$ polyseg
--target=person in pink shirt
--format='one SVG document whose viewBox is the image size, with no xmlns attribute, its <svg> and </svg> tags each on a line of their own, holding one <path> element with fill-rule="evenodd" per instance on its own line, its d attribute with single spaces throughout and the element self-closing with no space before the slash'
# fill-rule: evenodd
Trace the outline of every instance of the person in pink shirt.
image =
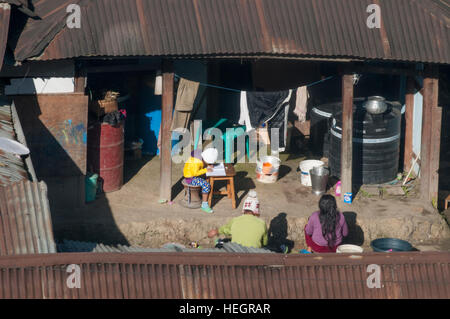
<svg viewBox="0 0 450 319">
<path fill-rule="evenodd" d="M 340 245 L 344 237 L 348 236 L 348 228 L 343 214 L 338 211 L 335 198 L 331 195 L 325 194 L 319 199 L 319 211 L 314 212 L 310 217 L 304 230 L 305 234 L 305 240 L 308 247 L 308 251 L 319 252 L 317 253 L 336 252 L 336 248 Z"/>
</svg>

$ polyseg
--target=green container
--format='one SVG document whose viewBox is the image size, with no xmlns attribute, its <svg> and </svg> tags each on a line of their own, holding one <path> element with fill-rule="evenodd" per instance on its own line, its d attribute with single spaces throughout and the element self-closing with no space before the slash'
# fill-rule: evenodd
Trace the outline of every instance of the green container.
<svg viewBox="0 0 450 319">
<path fill-rule="evenodd" d="M 91 174 L 86 176 L 85 183 L 85 199 L 87 203 L 95 200 L 97 191 L 97 186 L 98 174 Z"/>
</svg>

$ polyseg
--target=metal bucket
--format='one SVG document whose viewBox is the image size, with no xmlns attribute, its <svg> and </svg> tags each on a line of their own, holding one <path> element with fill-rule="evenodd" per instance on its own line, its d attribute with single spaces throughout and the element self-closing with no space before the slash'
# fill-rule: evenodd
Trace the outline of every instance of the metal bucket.
<svg viewBox="0 0 450 319">
<path fill-rule="evenodd" d="M 321 195 L 325 193 L 326 191 L 328 181 L 329 171 L 328 169 L 322 166 L 320 167 L 314 167 L 314 168 L 310 170 L 310 174 L 312 187 L 312 192 L 316 195 Z"/>
</svg>

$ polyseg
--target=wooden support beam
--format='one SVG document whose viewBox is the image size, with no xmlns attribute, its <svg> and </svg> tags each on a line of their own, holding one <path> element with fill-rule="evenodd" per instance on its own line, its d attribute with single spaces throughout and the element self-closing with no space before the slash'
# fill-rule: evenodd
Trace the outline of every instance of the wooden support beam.
<svg viewBox="0 0 450 319">
<path fill-rule="evenodd" d="M 353 79 L 351 74 L 344 74 L 342 77 L 342 126 L 341 163 L 341 173 L 342 193 L 351 192 L 352 194 L 352 177 L 353 141 L 353 96 L 354 94 Z"/>
<path fill-rule="evenodd" d="M 432 108 L 432 128 L 431 126 L 432 133 L 432 137 L 430 151 L 430 181 L 429 196 L 432 202 L 436 205 L 438 200 L 439 178 L 440 149 L 441 137 L 442 115 L 442 108 L 437 106 L 437 88 L 434 92 L 435 95 L 433 99 L 436 103 L 436 106 Z"/>
<path fill-rule="evenodd" d="M 172 61 L 168 60 L 164 60 L 162 64 L 163 89 L 162 100 L 161 136 L 160 168 L 160 200 L 164 200 L 171 201 L 172 191 L 172 170 L 171 147 L 171 131 L 170 131 L 172 120 L 172 116 L 174 101 L 174 74 Z"/>
<path fill-rule="evenodd" d="M 401 67 L 383 66 L 363 65 L 365 64 L 354 63 L 352 67 L 352 71 L 359 73 L 385 74 L 392 75 L 405 75 L 409 76 L 422 75 L 423 72 L 414 68 L 414 66 L 408 67 Z"/>
<path fill-rule="evenodd" d="M 421 196 L 424 201 L 431 202 L 437 195 L 438 181 L 435 175 L 433 178 L 432 175 L 437 174 L 437 170 L 439 166 L 439 147 L 437 142 L 441 138 L 432 130 L 437 128 L 437 124 L 433 124 L 433 114 L 435 112 L 434 118 L 439 117 L 435 110 L 438 106 L 438 81 L 436 68 L 429 67 L 427 71 L 426 76 L 423 81 L 423 101 L 422 124 L 421 151 L 421 162 L 422 162 L 420 174 L 421 190 Z M 434 146 L 438 150 L 433 150 Z"/>
<path fill-rule="evenodd" d="M 85 69 L 83 69 L 79 64 L 78 66 L 76 62 L 75 66 L 74 85 L 74 92 L 77 93 L 85 93 L 86 84 L 87 80 Z"/>
<path fill-rule="evenodd" d="M 409 76 L 407 79 L 405 99 L 405 130 L 404 134 L 405 138 L 404 149 L 404 171 L 409 172 L 412 165 L 413 141 L 413 125 L 414 103 L 415 83 L 415 79 Z"/>
</svg>

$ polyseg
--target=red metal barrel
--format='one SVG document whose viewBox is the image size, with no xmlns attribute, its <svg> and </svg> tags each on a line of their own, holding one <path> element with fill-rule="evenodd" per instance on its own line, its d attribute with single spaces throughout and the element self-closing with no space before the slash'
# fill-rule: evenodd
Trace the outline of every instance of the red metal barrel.
<svg viewBox="0 0 450 319">
<path fill-rule="evenodd" d="M 98 174 L 103 183 L 103 192 L 112 192 L 118 190 L 122 187 L 123 183 L 124 146 L 124 130 L 123 123 L 116 126 L 112 126 L 104 123 L 97 123 L 88 129 L 88 169 Z"/>
</svg>

